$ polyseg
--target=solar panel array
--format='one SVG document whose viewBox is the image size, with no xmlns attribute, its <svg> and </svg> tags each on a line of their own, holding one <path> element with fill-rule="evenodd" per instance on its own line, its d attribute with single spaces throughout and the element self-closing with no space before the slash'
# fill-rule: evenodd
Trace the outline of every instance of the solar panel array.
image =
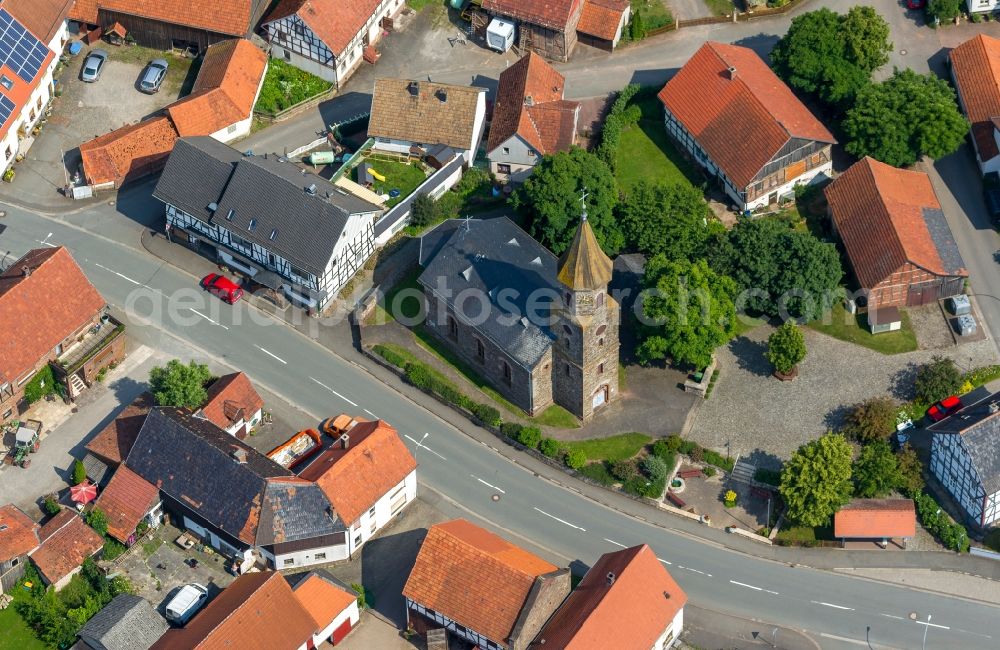
<svg viewBox="0 0 1000 650">
<path fill-rule="evenodd" d="M 0 125 L 5 124 L 15 109 L 14 103 L 8 98 L 6 96 L 0 95 Z"/>
<path fill-rule="evenodd" d="M 38 73 L 48 53 L 48 48 L 17 22 L 9 12 L 4 9 L 0 9 L 0 65 L 6 65 L 27 83 L 31 82 Z"/>
</svg>

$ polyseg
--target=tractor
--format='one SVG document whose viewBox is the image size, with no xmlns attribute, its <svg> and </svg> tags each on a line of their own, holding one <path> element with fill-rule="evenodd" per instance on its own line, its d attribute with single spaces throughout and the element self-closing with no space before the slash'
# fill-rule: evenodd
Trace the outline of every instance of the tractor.
<svg viewBox="0 0 1000 650">
<path fill-rule="evenodd" d="M 30 428 L 32 422 L 30 421 L 23 424 L 17 428 L 15 436 L 15 443 L 10 453 L 12 457 L 12 464 L 25 468 L 30 466 L 30 462 L 29 454 L 37 452 L 40 446 L 40 439 L 39 434 L 42 427 Z M 23 426 L 27 424 L 30 426 Z"/>
</svg>

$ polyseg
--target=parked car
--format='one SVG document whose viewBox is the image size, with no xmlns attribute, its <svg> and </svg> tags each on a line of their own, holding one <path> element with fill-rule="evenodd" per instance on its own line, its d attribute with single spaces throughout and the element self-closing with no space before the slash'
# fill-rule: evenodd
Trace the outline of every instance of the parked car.
<svg viewBox="0 0 1000 650">
<path fill-rule="evenodd" d="M 906 0 L 906 5 L 908 9 L 912 10 L 923 9 L 926 4 L 926 0 Z"/>
<path fill-rule="evenodd" d="M 178 625 L 183 625 L 204 605 L 208 598 L 208 591 L 203 585 L 192 583 L 182 587 L 166 606 L 166 619 Z"/>
<path fill-rule="evenodd" d="M 991 220 L 994 224 L 1000 224 L 1000 174 L 997 172 L 990 172 L 984 176 L 983 183 L 983 189 L 984 201 Z"/>
<path fill-rule="evenodd" d="M 927 411 L 927 415 L 933 422 L 939 422 L 962 408 L 963 405 L 959 397 L 953 395 L 947 397 L 931 406 Z"/>
<path fill-rule="evenodd" d="M 104 66 L 108 58 L 108 53 L 102 49 L 97 49 L 90 52 L 84 61 L 83 68 L 81 72 L 81 80 L 85 82 L 94 82 L 98 81 Z"/>
<path fill-rule="evenodd" d="M 139 85 L 140 90 L 145 93 L 150 94 L 156 93 L 160 89 L 168 69 L 168 62 L 163 59 L 157 59 L 150 62 L 145 69 Z"/>
<path fill-rule="evenodd" d="M 202 287 L 217 297 L 230 304 L 234 304 L 241 299 L 244 293 L 240 287 L 228 278 L 220 274 L 212 273 L 203 278 L 201 282 Z"/>
</svg>

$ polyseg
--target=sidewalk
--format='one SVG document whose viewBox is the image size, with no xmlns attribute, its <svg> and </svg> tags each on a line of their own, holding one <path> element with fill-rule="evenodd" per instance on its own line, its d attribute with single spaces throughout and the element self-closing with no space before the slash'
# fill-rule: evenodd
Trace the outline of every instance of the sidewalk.
<svg viewBox="0 0 1000 650">
<path fill-rule="evenodd" d="M 710 648 L 778 648 L 782 650 L 820 650 L 821 645 L 803 633 L 795 629 L 760 621 L 746 619 L 713 610 L 697 607 L 689 603 L 685 606 L 684 619 L 684 630 L 680 638 L 679 647 L 683 649 Z"/>
</svg>

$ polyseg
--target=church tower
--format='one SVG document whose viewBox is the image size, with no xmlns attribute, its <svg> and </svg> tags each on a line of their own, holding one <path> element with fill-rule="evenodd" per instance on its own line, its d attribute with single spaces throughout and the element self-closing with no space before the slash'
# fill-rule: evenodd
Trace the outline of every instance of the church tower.
<svg viewBox="0 0 1000 650">
<path fill-rule="evenodd" d="M 600 247 L 587 218 L 584 192 L 582 197 L 583 207 L 581 222 L 570 247 L 560 260 L 557 277 L 563 294 L 554 309 L 553 332 L 558 339 L 553 346 L 553 400 L 585 420 L 618 396 L 619 327 L 620 317 L 619 304 L 608 295 L 608 286 L 612 278 L 613 263 Z"/>
</svg>

